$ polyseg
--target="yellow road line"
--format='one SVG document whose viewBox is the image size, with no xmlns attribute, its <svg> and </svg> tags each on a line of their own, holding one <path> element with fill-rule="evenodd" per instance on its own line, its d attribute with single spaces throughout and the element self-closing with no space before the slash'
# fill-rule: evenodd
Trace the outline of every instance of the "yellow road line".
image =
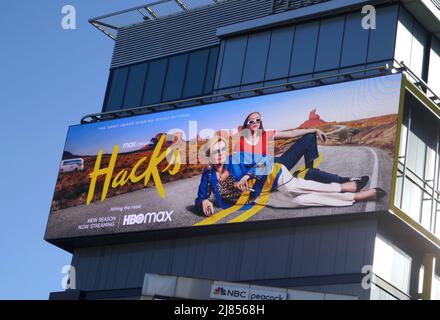
<svg viewBox="0 0 440 320">
<path fill-rule="evenodd" d="M 193 225 L 194 226 L 203 226 L 213 224 L 217 222 L 231 214 L 234 213 L 242 208 L 246 203 L 250 194 L 250 190 L 245 190 L 247 191 L 243 192 L 239 199 L 237 200 L 236 204 L 226 209 L 222 210 L 215 214 Z M 249 186 L 251 189 L 255 181 L 249 181 Z"/>
<path fill-rule="evenodd" d="M 298 174 L 298 178 L 305 179 L 305 177 L 306 175 L 309 170 L 310 169 L 306 169 L 302 171 Z"/>
<path fill-rule="evenodd" d="M 273 185 L 275 181 L 279 171 L 281 170 L 281 164 L 275 163 L 273 168 L 265 183 L 261 192 L 260 197 L 257 204 L 256 204 L 250 209 L 233 219 L 226 223 L 235 223 L 242 222 L 247 220 L 256 214 L 263 209 L 264 209 L 270 196 L 270 192 Z"/>
<path fill-rule="evenodd" d="M 297 171 L 300 171 L 299 175 L 298 173 L 298 178 L 300 178 L 304 179 L 309 169 L 305 167 L 305 164 L 301 166 Z M 321 163 L 323 160 L 323 154 L 320 153 L 318 157 L 314 162 L 313 168 L 317 168 Z"/>
<path fill-rule="evenodd" d="M 233 223 L 242 222 L 248 219 L 256 214 L 260 211 L 265 207 L 270 196 L 270 191 L 272 187 L 278 173 L 281 167 L 278 163 L 275 163 L 271 173 L 268 177 L 262 190 L 258 204 L 255 205 L 250 209 L 241 214 L 235 218 L 226 223 Z M 214 224 L 241 209 L 246 203 L 248 199 L 250 191 L 246 190 L 241 196 L 238 200 L 236 204 L 213 215 L 193 225 L 194 226 L 201 226 Z M 304 165 L 299 169 L 300 171 L 298 177 L 304 179 L 308 170 Z M 323 155 L 319 153 L 319 157 L 314 161 L 314 168 L 319 166 L 323 159 Z M 252 187 L 254 181 L 250 181 L 249 185 Z"/>
</svg>

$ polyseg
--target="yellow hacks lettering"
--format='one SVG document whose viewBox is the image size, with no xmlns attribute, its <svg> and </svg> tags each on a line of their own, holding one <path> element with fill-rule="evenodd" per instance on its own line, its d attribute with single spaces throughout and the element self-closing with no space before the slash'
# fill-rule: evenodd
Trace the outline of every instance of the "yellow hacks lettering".
<svg viewBox="0 0 440 320">
<path fill-rule="evenodd" d="M 137 175 L 137 171 L 140 166 L 148 160 L 147 157 L 143 157 L 135 164 L 131 170 L 127 169 L 124 169 L 117 173 L 115 177 L 112 179 L 119 151 L 119 146 L 115 145 L 107 167 L 101 168 L 101 165 L 103 150 L 101 149 L 98 154 L 94 167 L 94 169 L 90 175 L 91 180 L 87 198 L 87 206 L 91 203 L 94 197 L 97 181 L 100 176 L 104 176 L 105 178 L 101 196 L 101 202 L 106 199 L 110 186 L 113 188 L 117 188 L 123 186 L 129 181 L 133 183 L 137 183 L 143 180 L 146 187 L 152 176 L 152 178 L 161 198 L 166 198 L 166 191 L 162 183 L 158 166 L 173 152 L 170 160 L 167 166 L 161 171 L 162 173 L 167 172 L 171 175 L 175 175 L 179 172 L 181 165 L 181 160 L 179 150 L 168 148 L 165 151 L 161 152 L 162 147 L 166 138 L 166 135 L 162 135 L 152 154 L 146 170 L 139 175 Z"/>
</svg>

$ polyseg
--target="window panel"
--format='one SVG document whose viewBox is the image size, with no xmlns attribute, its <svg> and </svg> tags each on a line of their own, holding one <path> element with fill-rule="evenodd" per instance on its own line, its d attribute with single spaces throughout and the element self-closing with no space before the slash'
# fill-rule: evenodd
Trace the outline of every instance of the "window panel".
<svg viewBox="0 0 440 320">
<path fill-rule="evenodd" d="M 340 64 L 341 54 L 341 48 L 343 36 L 345 17 L 337 17 L 333 18 L 322 20 L 319 32 L 318 44 L 316 57 L 315 72 L 338 68 Z"/>
<path fill-rule="evenodd" d="M 420 177 L 423 177 L 425 161 L 425 152 L 426 146 L 424 142 L 415 134 L 413 130 L 411 130 L 408 137 L 408 146 L 407 163 L 407 167 Z"/>
<path fill-rule="evenodd" d="M 391 6 L 387 7 L 379 8 L 376 11 L 376 29 L 371 29 L 369 41 L 367 62 L 370 63 L 383 60 L 393 59 L 394 55 L 396 30 L 397 26 L 398 6 Z"/>
<path fill-rule="evenodd" d="M 396 189 L 395 202 L 395 206 L 399 207 L 397 208 L 402 208 L 401 197 L 402 193 L 403 181 L 403 177 L 399 177 L 399 175 L 396 179 Z M 400 172 L 398 175 L 401 174 Z"/>
<path fill-rule="evenodd" d="M 432 37 L 429 64 L 428 83 L 430 88 L 438 95 L 440 95 L 440 71 L 439 73 L 440 67 L 440 41 L 434 37 Z"/>
<path fill-rule="evenodd" d="M 247 36 L 245 36 L 225 40 L 225 44 L 223 57 L 219 84 L 219 88 L 224 88 L 233 86 L 237 86 L 241 84 L 241 80 L 244 61 L 246 49 L 247 40 Z"/>
<path fill-rule="evenodd" d="M 215 47 L 210 49 L 209 55 L 209 59 L 206 74 L 206 78 L 204 88 L 204 94 L 211 94 L 213 91 L 214 83 L 216 74 L 216 70 L 218 61 L 219 51 L 219 47 Z"/>
<path fill-rule="evenodd" d="M 162 99 L 162 93 L 165 76 L 167 67 L 168 59 L 161 59 L 150 62 L 146 82 L 144 92 L 143 101 L 143 105 L 147 105 L 151 104 L 160 103 Z"/>
<path fill-rule="evenodd" d="M 345 67 L 353 65 L 363 64 L 366 63 L 368 46 L 369 30 L 365 30 L 362 26 L 362 20 L 364 15 L 360 13 L 353 14 L 347 15 L 345 24 L 343 45 L 341 61 L 341 67 Z"/>
<path fill-rule="evenodd" d="M 147 63 L 142 63 L 144 64 L 139 64 L 131 66 L 129 72 L 127 86 L 124 101 L 124 107 L 126 108 L 133 107 L 137 107 L 141 105 L 141 101 L 143 92 L 147 69 Z"/>
<path fill-rule="evenodd" d="M 437 202 L 435 202 L 436 209 L 435 212 L 435 233 L 440 239 L 440 204 Z"/>
<path fill-rule="evenodd" d="M 205 77 L 209 56 L 209 49 L 205 49 L 194 52 L 190 54 L 188 62 L 188 67 L 186 76 L 184 89 L 183 96 L 184 98 L 189 97 L 201 95 L 203 94 Z"/>
<path fill-rule="evenodd" d="M 428 230 L 432 229 L 431 228 L 432 202 L 432 200 L 423 200 L 422 205 L 421 223 L 423 227 L 424 227 Z M 424 194 L 424 199 L 428 199 L 431 198 L 431 195 L 427 193 Z"/>
<path fill-rule="evenodd" d="M 428 145 L 427 149 L 426 158 L 425 176 L 425 180 L 428 182 L 429 186 L 434 187 L 433 183 L 435 171 L 436 163 L 436 151 L 430 147 Z"/>
<path fill-rule="evenodd" d="M 401 135 L 399 149 L 399 156 L 404 156 L 406 155 L 407 141 L 408 129 L 410 114 L 410 108 L 405 107 L 402 121 L 401 130 Z"/>
<path fill-rule="evenodd" d="M 123 102 L 126 84 L 128 72 L 128 67 L 121 67 L 123 68 L 114 69 L 112 72 L 111 81 L 110 92 L 108 96 L 108 101 L 106 111 L 111 111 L 121 109 Z"/>
<path fill-rule="evenodd" d="M 286 77 L 289 75 L 289 68 L 290 64 L 293 41 L 294 41 L 295 27 L 288 27 L 286 28 L 278 29 L 273 31 L 271 38 L 265 79 L 269 80 Z"/>
<path fill-rule="evenodd" d="M 271 32 L 263 32 L 250 35 L 248 39 L 242 79 L 242 84 L 247 84 L 256 82 L 260 82 L 264 81 L 264 78 L 269 47 Z"/>
<path fill-rule="evenodd" d="M 183 54 L 169 58 L 168 67 L 164 86 L 164 90 L 162 100 L 167 101 L 177 100 L 182 98 L 183 87 L 184 83 L 188 59 L 188 54 Z"/>
<path fill-rule="evenodd" d="M 318 34 L 319 30 L 319 22 L 314 22 L 297 26 L 296 29 L 291 62 L 290 75 L 294 76 L 313 72 L 314 66 L 317 43 Z"/>
<path fill-rule="evenodd" d="M 404 61 L 409 67 L 411 59 L 412 43 L 413 38 L 412 33 L 414 25 L 414 20 L 405 9 L 401 9 L 399 13 L 399 18 L 397 30 L 395 57 L 398 62 Z"/>
<path fill-rule="evenodd" d="M 411 51 L 411 59 L 409 67 L 420 79 L 423 75 L 423 69 L 425 57 L 425 49 L 427 45 L 427 33 L 420 24 L 416 23 L 415 24 L 413 32 L 413 37 Z"/>
<path fill-rule="evenodd" d="M 432 295 L 432 300 L 440 300 L 440 278 L 438 275 L 434 275 L 433 280 L 432 286 L 433 290 Z"/>
<path fill-rule="evenodd" d="M 422 190 L 409 179 L 405 179 L 404 185 L 402 207 L 402 211 L 404 212 L 417 222 L 420 222 L 420 214 L 422 198 Z"/>
<path fill-rule="evenodd" d="M 408 293 L 409 291 L 409 283 L 411 272 L 411 257 L 396 246 L 380 237 L 376 237 L 375 243 L 373 263 L 373 273 L 377 275 L 403 292 Z"/>
</svg>

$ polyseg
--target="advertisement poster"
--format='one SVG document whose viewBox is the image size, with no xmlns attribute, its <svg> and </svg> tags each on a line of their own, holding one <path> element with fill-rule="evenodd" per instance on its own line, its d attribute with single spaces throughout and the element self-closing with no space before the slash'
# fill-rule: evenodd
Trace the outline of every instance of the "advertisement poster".
<svg viewBox="0 0 440 320">
<path fill-rule="evenodd" d="M 68 133 L 57 180 L 45 237 L 47 240 L 87 236 L 234 223 L 316 216 L 374 212 L 388 209 L 397 129 L 402 78 L 400 74 L 392 75 L 261 96 L 83 125 L 71 126 Z"/>
</svg>

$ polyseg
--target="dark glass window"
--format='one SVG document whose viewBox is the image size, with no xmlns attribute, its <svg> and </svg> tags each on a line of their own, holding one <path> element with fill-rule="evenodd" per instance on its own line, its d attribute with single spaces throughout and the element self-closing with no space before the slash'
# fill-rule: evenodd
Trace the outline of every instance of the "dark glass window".
<svg viewBox="0 0 440 320">
<path fill-rule="evenodd" d="M 189 55 L 188 67 L 186 75 L 185 84 L 183 94 L 183 98 L 201 95 L 203 94 L 205 77 L 209 58 L 209 48 L 204 50 L 196 51 Z"/>
<path fill-rule="evenodd" d="M 122 108 L 132 108 L 192 97 L 211 94 L 213 90 L 217 67 L 219 52 L 219 47 L 212 47 L 178 55 L 167 58 L 163 58 L 129 66 L 115 69 L 111 72 L 106 99 L 103 111 L 109 111 L 118 110 Z"/>
<path fill-rule="evenodd" d="M 288 27 L 286 28 L 278 29 L 273 31 L 272 33 L 269 52 L 266 70 L 265 80 L 270 80 L 289 76 L 289 68 L 291 57 L 292 48 L 293 44 L 295 31 L 295 27 Z"/>
<path fill-rule="evenodd" d="M 141 101 L 143 92 L 146 75 L 148 64 L 144 62 L 143 64 L 139 64 L 131 66 L 129 71 L 127 84 L 124 101 L 124 108 L 137 107 L 141 105 Z"/>
<path fill-rule="evenodd" d="M 160 103 L 162 96 L 162 91 L 167 67 L 168 59 L 161 59 L 150 62 L 147 75 L 144 92 L 143 99 L 143 105 L 147 105 L 151 104 Z"/>
<path fill-rule="evenodd" d="M 215 78 L 218 60 L 219 51 L 219 47 L 214 47 L 210 49 L 208 66 L 207 67 L 205 83 L 204 88 L 204 94 L 208 94 L 212 93 L 214 85 Z"/>
<path fill-rule="evenodd" d="M 319 29 L 319 22 L 314 22 L 297 26 L 295 34 L 292 57 L 291 65 L 290 74 L 294 76 L 313 72 L 314 66 L 316 48 Z"/>
<path fill-rule="evenodd" d="M 239 86 L 241 83 L 242 72 L 244 63 L 246 48 L 247 41 L 247 37 L 239 37 L 226 40 L 224 49 L 220 79 L 219 83 L 219 87 L 223 88 L 235 86 Z"/>
<path fill-rule="evenodd" d="M 251 83 L 264 81 L 266 62 L 267 61 L 271 32 L 264 32 L 250 35 L 248 41 L 246 53 L 242 78 L 242 84 L 247 84 Z M 229 57 L 230 59 L 235 57 Z"/>
<path fill-rule="evenodd" d="M 321 71 L 338 68 L 340 63 L 342 41 L 345 21 L 345 17 L 341 16 L 343 17 L 338 17 L 327 19 L 321 21 L 317 51 L 316 56 L 315 71 Z"/>
<path fill-rule="evenodd" d="M 370 35 L 367 62 L 372 62 L 390 59 L 393 59 L 396 36 L 397 23 L 398 7 L 396 6 L 387 7 L 376 9 L 376 29 L 370 29 Z"/>
<path fill-rule="evenodd" d="M 367 54 L 368 46 L 369 30 L 364 29 L 362 26 L 362 20 L 364 15 L 360 13 L 353 14 L 347 15 L 345 26 L 344 36 L 341 60 L 341 67 L 345 67 L 349 66 L 362 64 L 366 63 Z"/>
<path fill-rule="evenodd" d="M 185 53 L 184 55 L 180 55 L 169 58 L 168 68 L 167 70 L 164 90 L 162 100 L 164 101 L 168 101 L 180 99 L 182 96 L 188 57 Z"/>
<path fill-rule="evenodd" d="M 110 91 L 109 91 L 107 103 L 107 111 L 111 111 L 121 109 L 123 103 L 124 95 L 128 72 L 128 67 L 125 67 L 116 69 L 112 70 L 111 78 Z"/>
</svg>

